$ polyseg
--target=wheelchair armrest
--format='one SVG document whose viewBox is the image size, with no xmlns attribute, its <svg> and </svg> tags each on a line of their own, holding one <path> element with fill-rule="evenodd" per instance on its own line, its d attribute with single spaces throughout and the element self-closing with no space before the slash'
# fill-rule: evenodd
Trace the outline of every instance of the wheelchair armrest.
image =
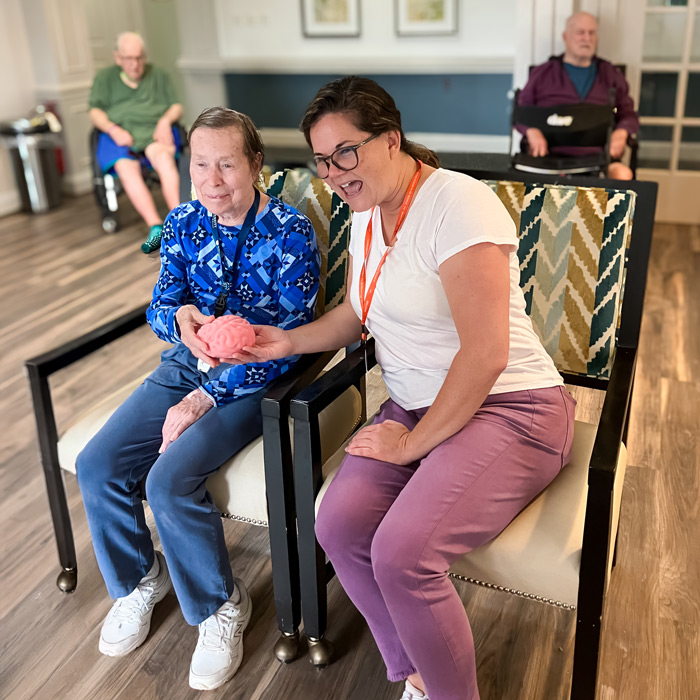
<svg viewBox="0 0 700 700">
<path fill-rule="evenodd" d="M 345 358 L 293 398 L 290 405 L 290 411 L 293 418 L 301 420 L 310 421 L 312 416 L 317 417 L 321 411 L 336 399 L 346 390 L 364 378 L 365 372 L 376 365 L 375 348 L 374 340 L 370 338 L 366 344 L 367 362 L 365 366 L 365 351 L 361 346 L 357 348 Z"/>
<path fill-rule="evenodd" d="M 599 482 L 601 477 L 612 487 L 621 443 L 624 437 L 634 379 L 637 352 L 636 348 L 617 347 L 616 353 L 596 435 L 589 470 L 589 487 Z"/>
<path fill-rule="evenodd" d="M 46 377 L 88 355 L 146 323 L 146 310 L 149 305 L 145 305 L 131 311 L 88 332 L 83 335 L 45 353 L 25 361 L 25 367 L 30 376 Z"/>
</svg>

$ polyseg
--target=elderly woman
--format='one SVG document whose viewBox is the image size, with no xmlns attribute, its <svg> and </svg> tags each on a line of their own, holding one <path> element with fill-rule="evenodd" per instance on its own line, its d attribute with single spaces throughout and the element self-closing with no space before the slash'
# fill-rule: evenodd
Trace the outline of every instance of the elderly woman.
<svg viewBox="0 0 700 700">
<path fill-rule="evenodd" d="M 157 336 L 175 345 L 163 353 L 161 364 L 123 404 L 77 458 L 77 472 L 97 560 L 111 598 L 116 599 L 102 626 L 99 648 L 104 655 L 117 656 L 131 652 L 147 638 L 153 606 L 173 587 L 187 623 L 199 626 L 199 637 L 190 668 L 190 685 L 197 689 L 213 689 L 231 678 L 242 661 L 242 633 L 251 617 L 251 600 L 241 580 L 233 578 L 220 516 L 204 484 L 209 475 L 262 431 L 260 404 L 266 385 L 292 365 L 296 357 L 234 365 L 211 355 L 196 331 L 220 314 L 235 314 L 246 319 L 288 330 L 312 320 L 317 293 L 320 262 L 311 222 L 293 208 L 255 189 L 263 161 L 263 145 L 251 119 L 237 112 L 219 107 L 203 111 L 190 129 L 191 176 L 199 199 L 177 206 L 165 221 L 161 253 L 161 270 L 146 317 Z M 139 483 L 145 478 L 146 497 L 153 512 L 163 551 L 155 552 L 144 514 Z"/>
<path fill-rule="evenodd" d="M 574 402 L 531 326 L 519 282 L 516 234 L 512 220 L 496 196 L 485 184 L 459 173 L 441 169 L 434 153 L 405 139 L 395 101 L 374 81 L 350 76 L 324 86 L 307 109 L 301 127 L 314 153 L 319 174 L 354 210 L 350 246 L 349 293 L 346 301 L 310 325 L 289 330 L 266 326 L 256 328 L 256 344 L 235 355 L 238 361 L 260 360 L 345 346 L 371 331 L 389 396 L 371 425 L 358 432 L 348 446 L 346 456 L 319 509 L 316 532 L 344 588 L 367 621 L 386 664 L 389 681 L 405 681 L 403 699 L 478 700 L 474 646 L 465 610 L 446 574 L 453 560 L 492 539 L 552 480 L 567 461 L 572 442 Z"/>
</svg>

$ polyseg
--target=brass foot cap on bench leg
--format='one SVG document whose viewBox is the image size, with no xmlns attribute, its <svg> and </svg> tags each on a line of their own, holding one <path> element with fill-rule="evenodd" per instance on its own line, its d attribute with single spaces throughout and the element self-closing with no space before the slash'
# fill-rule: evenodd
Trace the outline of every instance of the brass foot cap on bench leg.
<svg viewBox="0 0 700 700">
<path fill-rule="evenodd" d="M 286 664 L 292 662 L 298 657 L 300 644 L 299 637 L 299 631 L 292 633 L 282 633 L 282 636 L 278 640 L 274 648 L 274 654 L 279 661 Z"/>
<path fill-rule="evenodd" d="M 60 590 L 65 593 L 72 593 L 75 589 L 77 585 L 77 568 L 64 568 L 57 578 L 57 585 Z"/>
<path fill-rule="evenodd" d="M 311 663 L 318 668 L 323 668 L 329 665 L 333 652 L 332 644 L 324 638 L 316 639 L 307 636 L 307 638 L 309 649 L 309 655 Z"/>
</svg>

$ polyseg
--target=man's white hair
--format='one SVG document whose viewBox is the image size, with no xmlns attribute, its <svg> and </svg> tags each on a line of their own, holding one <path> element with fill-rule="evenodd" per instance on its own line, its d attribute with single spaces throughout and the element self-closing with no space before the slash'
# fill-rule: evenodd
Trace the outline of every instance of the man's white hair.
<svg viewBox="0 0 700 700">
<path fill-rule="evenodd" d="M 571 27 L 575 20 L 581 17 L 586 16 L 592 18 L 598 25 L 598 20 L 596 16 L 588 12 L 581 11 L 571 14 L 567 19 L 565 25 L 565 31 L 569 31 Z"/>
<path fill-rule="evenodd" d="M 146 48 L 144 39 L 139 33 L 131 31 L 127 31 L 120 33 L 117 37 L 115 50 L 120 53 L 122 52 L 122 47 L 124 42 L 128 40 L 135 40 L 139 42 L 143 53 L 145 53 Z"/>
</svg>

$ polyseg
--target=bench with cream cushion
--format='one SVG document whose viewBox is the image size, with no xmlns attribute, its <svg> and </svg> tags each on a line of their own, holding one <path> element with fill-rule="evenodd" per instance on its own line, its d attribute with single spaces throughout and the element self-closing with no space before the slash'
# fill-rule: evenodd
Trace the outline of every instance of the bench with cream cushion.
<svg viewBox="0 0 700 700">
<path fill-rule="evenodd" d="M 302 357 L 294 368 L 270 384 L 261 404 L 263 416 L 263 436 L 254 440 L 223 465 L 207 482 L 207 487 L 223 517 L 269 527 L 274 591 L 278 622 L 282 636 L 275 649 L 279 658 L 287 662 L 296 656 L 300 610 L 296 532 L 291 460 L 292 450 L 288 411 L 289 400 L 300 388 L 311 381 L 333 357 L 333 353 Z M 72 592 L 77 584 L 77 564 L 70 519 L 61 472 L 75 472 L 75 459 L 85 445 L 144 378 L 139 378 L 90 407 L 58 436 L 51 400 L 49 381 L 51 375 L 143 325 L 145 321 L 145 305 L 60 347 L 25 362 L 31 385 L 40 448 L 61 567 L 57 583 L 61 591 Z M 273 172 L 265 170 L 262 185 L 266 192 L 280 198 L 308 216 L 314 227 L 322 262 L 316 317 L 343 301 L 345 290 L 350 211 L 323 181 L 304 168 Z M 324 428 L 329 436 L 329 450 L 337 448 L 360 422 L 363 408 L 359 391 L 353 388 L 345 393 L 341 406 L 331 408 L 323 418 Z"/>
<path fill-rule="evenodd" d="M 655 183 L 602 181 L 580 178 L 559 183 L 552 177 L 472 172 L 473 176 L 486 180 L 507 208 L 518 229 L 521 282 L 532 324 L 566 382 L 606 392 L 599 424 L 576 422 L 571 460 L 549 486 L 522 511 L 496 539 L 456 560 L 448 573 L 457 578 L 567 608 L 576 608 L 577 620 L 571 698 L 591 700 L 595 698 L 600 629 L 604 597 L 613 563 L 626 461 L 626 436 L 656 196 Z M 367 360 L 358 350 L 294 398 L 290 408 L 295 427 L 294 458 L 303 618 L 313 663 L 321 667 L 329 663 L 332 649 L 325 639 L 327 604 L 324 581 L 333 573 L 314 537 L 315 513 L 344 456 L 342 447 L 327 461 L 324 456 L 324 431 L 316 428 L 319 414 L 340 397 L 348 383 L 356 383 L 375 363 L 373 344 L 369 340 Z"/>
</svg>

